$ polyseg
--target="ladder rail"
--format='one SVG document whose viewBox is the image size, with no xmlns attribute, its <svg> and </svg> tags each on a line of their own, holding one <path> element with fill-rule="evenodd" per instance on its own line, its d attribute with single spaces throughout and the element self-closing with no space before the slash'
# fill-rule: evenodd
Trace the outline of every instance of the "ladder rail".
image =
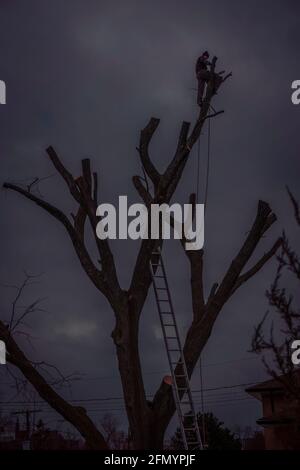
<svg viewBox="0 0 300 470">
<path fill-rule="evenodd" d="M 160 249 L 151 254 L 158 257 L 158 263 L 153 263 L 151 257 L 150 264 L 150 270 L 153 283 L 154 292 L 164 339 L 172 380 L 172 388 L 175 405 L 178 416 L 184 447 L 187 450 L 191 450 L 189 446 L 193 445 L 197 448 L 203 449 L 202 442 L 198 424 L 190 386 L 188 373 L 181 342 L 173 304 L 165 268 Z M 182 407 L 187 403 L 190 408 L 189 413 L 183 414 Z M 172 327 L 175 331 L 175 336 L 167 334 L 166 328 Z M 185 425 L 185 418 L 188 416 L 192 418 L 193 424 L 189 424 Z M 178 352 L 180 357 L 175 360 L 172 356 L 172 352 Z M 167 298 L 160 299 L 159 292 L 164 292 Z M 193 431 L 195 433 L 193 437 L 189 439 L 187 433 Z M 156 283 L 157 279 L 163 279 L 163 286 Z M 160 305 L 168 303 L 169 311 Z M 169 344 L 169 340 L 178 342 L 174 346 Z M 178 366 L 181 370 L 180 374 L 175 372 Z M 167 323 L 164 323 L 164 315 L 168 318 Z M 182 400 L 185 394 L 187 395 L 187 401 Z M 156 273 L 161 269 L 161 274 Z M 176 383 L 179 378 L 180 384 Z M 184 385 L 181 383 L 184 381 Z"/>
<path fill-rule="evenodd" d="M 176 320 L 175 313 L 174 315 L 174 324 L 180 351 L 181 352 L 180 357 L 182 360 L 182 367 L 184 372 L 186 384 L 186 392 L 189 397 L 189 405 L 190 403 L 192 413 L 195 417 L 195 421 L 197 421 L 196 414 L 192 394 L 190 389 L 189 378 L 185 360 L 183 353 L 183 349 L 181 343 L 179 332 Z M 163 260 L 160 253 L 160 261 L 167 288 L 167 293 L 169 300 L 170 306 L 173 313 L 174 309 L 168 282 L 165 268 Z M 195 429 L 197 440 L 202 448 L 201 436 L 200 435 L 199 428 L 197 423 L 195 423 Z M 176 388 L 178 393 L 178 384 L 176 380 Z M 180 396 L 177 392 L 177 394 L 181 403 Z M 184 422 L 183 425 L 184 428 Z M 182 412 L 181 415 L 182 417 Z"/>
<path fill-rule="evenodd" d="M 184 429 L 182 413 L 181 409 L 179 405 L 180 399 L 178 392 L 177 387 L 172 387 L 173 393 L 175 395 L 174 400 L 177 413 L 179 418 L 180 424 L 181 433 L 184 443 L 184 448 L 188 450 L 188 446 Z M 165 344 L 167 344 L 166 334 L 161 313 L 157 291 L 156 285 L 153 279 L 153 284 L 156 301 L 158 307 L 160 320 L 161 325 Z M 170 367 L 172 379 L 173 384 L 176 383 L 175 371 L 173 367 Z M 167 353 L 169 364 L 171 364 L 172 360 L 169 348 L 167 346 Z M 169 312 L 172 316 L 173 320 L 175 320 L 173 313 Z M 151 267 L 151 275 L 152 273 L 152 265 Z M 152 274 L 152 279 L 154 277 Z"/>
</svg>

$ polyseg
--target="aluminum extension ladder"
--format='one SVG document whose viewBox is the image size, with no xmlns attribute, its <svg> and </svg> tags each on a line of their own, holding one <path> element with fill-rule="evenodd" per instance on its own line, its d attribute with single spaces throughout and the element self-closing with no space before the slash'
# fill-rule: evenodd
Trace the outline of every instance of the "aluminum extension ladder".
<svg viewBox="0 0 300 470">
<path fill-rule="evenodd" d="M 185 450 L 190 450 L 203 449 L 202 443 L 190 387 L 189 379 L 180 339 L 171 297 L 164 265 L 160 249 L 158 248 L 152 255 L 150 262 L 150 270 L 152 278 L 156 302 L 158 310 L 171 373 L 173 394 L 174 400 L 179 421 L 184 446 Z"/>
</svg>

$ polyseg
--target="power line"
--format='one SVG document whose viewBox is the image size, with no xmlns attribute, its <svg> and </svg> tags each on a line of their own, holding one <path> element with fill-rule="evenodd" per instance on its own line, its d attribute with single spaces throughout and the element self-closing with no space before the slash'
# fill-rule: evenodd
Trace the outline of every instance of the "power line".
<svg viewBox="0 0 300 470">
<path fill-rule="evenodd" d="M 221 394 L 220 396 L 209 396 L 204 399 L 205 403 L 214 403 L 219 402 L 234 401 L 244 399 L 254 400 L 250 397 L 243 393 L 238 393 L 236 394 L 229 394 L 225 395 Z M 123 402 L 118 400 L 102 402 L 98 400 L 92 402 L 82 403 L 89 408 L 94 407 L 98 407 L 99 405 L 104 407 L 115 406 L 123 406 Z M 17 403 L 12 402 L 1 405 L 1 409 L 14 409 L 18 404 L 18 407 L 26 409 L 30 404 L 30 402 L 24 402 L 26 401 Z M 38 404 L 42 412 L 46 408 L 51 406 L 46 402 Z M 202 400 L 197 395 L 196 400 L 198 404 L 202 404 Z"/>
<path fill-rule="evenodd" d="M 241 398 L 237 399 L 232 399 L 216 401 L 210 401 L 205 403 L 207 407 L 225 407 L 245 404 L 247 401 L 247 406 L 251 403 L 257 405 L 256 401 L 251 398 Z M 92 408 L 90 407 L 86 407 L 86 411 L 89 413 L 93 413 L 100 412 L 105 413 L 113 411 L 117 411 L 125 414 L 126 412 L 125 404 L 124 406 L 100 407 L 96 407 Z M 47 409 L 39 410 L 43 414 L 48 414 L 59 413 L 53 409 L 49 406 Z M 13 411 L 8 408 L 1 409 L 9 414 Z M 199 401 L 195 401 L 196 406 L 202 403 Z"/>
<path fill-rule="evenodd" d="M 205 401 L 205 404 L 211 404 L 236 402 L 241 401 L 253 401 L 253 398 L 249 397 L 244 397 L 232 398 L 226 397 L 228 398 L 214 399 Z M 118 407 L 118 409 L 125 409 L 125 404 L 114 404 L 108 403 L 108 408 L 106 407 L 101 406 L 101 408 L 99 408 L 99 403 L 92 403 L 86 407 L 87 410 L 94 411 L 100 410 L 103 411 L 109 410 L 111 406 Z M 46 409 L 42 409 L 42 408 L 37 411 L 41 412 L 46 412 L 48 408 L 51 409 L 50 405 L 46 403 L 42 404 L 42 406 L 46 406 Z M 196 404 L 200 404 L 203 402 L 200 400 L 196 400 L 195 402 Z M 3 409 L 9 410 L 11 409 L 7 406 L 0 408 Z M 25 402 L 21 404 L 28 406 L 29 403 Z M 25 411 L 22 411 L 23 414 L 26 410 L 24 406 L 24 408 Z"/>
<path fill-rule="evenodd" d="M 106 401 L 123 400 L 124 398 L 122 395 L 117 397 L 106 397 L 94 398 L 78 399 L 74 399 L 68 401 L 71 403 L 85 403 L 97 401 Z M 230 389 L 249 386 L 254 384 L 258 382 L 250 382 L 248 383 L 243 383 L 225 386 L 221 386 L 217 387 L 203 389 L 203 391 L 207 392 L 228 389 Z M 35 403 L 40 404 L 45 402 L 42 400 L 30 400 L 26 401 L 11 401 L 7 402 L 3 401 L 0 401 L 0 405 L 15 404 L 22 405 Z M 201 389 L 199 390 L 192 390 L 192 393 L 201 393 Z M 147 398 L 153 398 L 155 395 L 147 395 Z"/>
<path fill-rule="evenodd" d="M 257 360 L 258 360 L 257 357 L 249 357 L 247 358 L 242 358 L 232 359 L 225 361 L 212 363 L 202 364 L 202 368 L 215 367 L 233 363 L 238 362 Z M 120 380 L 120 377 L 117 375 L 112 375 L 108 376 L 105 376 L 77 377 L 71 380 L 74 382 L 78 382 L 102 380 L 107 380 L 111 379 L 116 380 Z M 163 375 L 169 372 L 166 368 L 165 370 L 147 371 L 143 372 L 144 377 L 145 376 L 150 375 L 157 375 L 161 374 Z M 1 382 L 1 385 L 4 385 L 8 386 L 12 385 L 12 382 Z"/>
</svg>

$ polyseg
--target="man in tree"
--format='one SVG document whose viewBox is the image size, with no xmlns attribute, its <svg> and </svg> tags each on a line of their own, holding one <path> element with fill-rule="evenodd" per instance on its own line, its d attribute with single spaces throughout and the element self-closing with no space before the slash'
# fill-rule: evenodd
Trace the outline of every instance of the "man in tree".
<svg viewBox="0 0 300 470">
<path fill-rule="evenodd" d="M 208 66 L 212 64 L 208 61 L 209 57 L 208 51 L 205 51 L 198 59 L 196 63 L 196 75 L 198 83 L 197 105 L 202 106 L 203 97 L 205 86 L 212 77 L 211 73 L 208 69 Z M 216 83 L 216 87 L 217 89 L 222 81 L 222 77 L 218 74 L 213 73 L 213 78 Z"/>
</svg>

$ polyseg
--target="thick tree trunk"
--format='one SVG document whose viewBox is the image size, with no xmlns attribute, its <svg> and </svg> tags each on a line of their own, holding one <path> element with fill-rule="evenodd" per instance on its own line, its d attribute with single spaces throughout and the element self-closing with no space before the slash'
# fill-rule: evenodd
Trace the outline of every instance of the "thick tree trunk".
<svg viewBox="0 0 300 470">
<path fill-rule="evenodd" d="M 146 449 L 148 448 L 151 431 L 151 409 L 147 401 L 144 386 L 140 361 L 138 340 L 139 326 L 139 315 L 133 299 L 127 293 L 115 311 L 116 317 L 116 325 L 112 335 L 116 348 L 119 369 L 130 430 L 132 446 L 135 449 Z"/>
</svg>

